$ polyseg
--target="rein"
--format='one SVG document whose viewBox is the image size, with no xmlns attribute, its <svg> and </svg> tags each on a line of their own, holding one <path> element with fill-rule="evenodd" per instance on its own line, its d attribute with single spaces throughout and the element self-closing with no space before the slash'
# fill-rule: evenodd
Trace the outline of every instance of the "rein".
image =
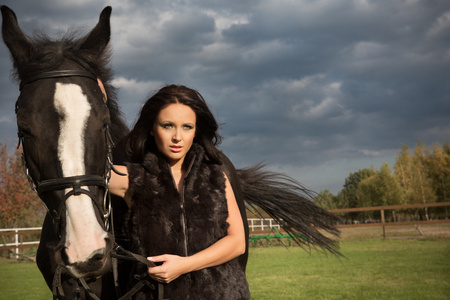
<svg viewBox="0 0 450 300">
<path fill-rule="evenodd" d="M 61 237 L 60 230 L 61 215 L 63 211 L 65 201 L 72 195 L 86 194 L 90 197 L 92 201 L 102 213 L 104 224 L 108 232 L 113 225 L 112 204 L 109 191 L 109 182 L 112 171 L 120 175 L 126 175 L 116 170 L 113 165 L 112 158 L 112 150 L 114 146 L 109 126 L 108 125 L 105 132 L 106 146 L 106 158 L 105 171 L 103 176 L 95 175 L 82 175 L 52 179 L 44 180 L 40 182 L 31 177 L 27 166 L 25 150 L 23 147 L 22 160 L 25 174 L 32 190 L 39 196 L 54 222 L 55 229 L 58 236 Z M 102 83 L 100 79 L 89 71 L 81 70 L 60 70 L 54 71 L 44 72 L 38 75 L 22 80 L 20 84 L 20 92 L 25 85 L 40 80 L 64 77 L 84 77 L 89 78 L 97 82 L 103 94 L 103 101 L 106 102 L 107 96 Z M 118 272 L 117 259 L 129 260 L 145 264 L 148 268 L 156 266 L 153 262 L 148 261 L 145 257 L 131 252 L 115 244 L 110 254 L 112 260 L 114 280 L 117 294 L 119 295 Z M 154 284 L 146 279 L 145 275 L 135 275 L 135 278 L 139 280 L 135 286 L 118 300 L 122 300 L 129 299 L 143 287 L 147 286 L 154 290 L 156 288 Z M 46 202 L 42 193 L 66 189 L 70 189 L 63 197 L 56 206 Z M 66 268 L 62 265 L 58 265 L 55 274 L 53 284 L 53 290 L 54 298 L 56 298 L 58 293 L 62 296 L 65 296 L 61 286 L 61 274 Z M 82 186 L 96 186 L 105 189 L 103 203 L 103 207 L 95 200 L 95 196 L 87 189 Z M 91 298 L 95 300 L 101 300 L 93 292 L 82 277 L 79 281 Z M 158 300 L 168 300 L 163 298 L 163 294 L 164 288 L 163 284 L 158 282 Z M 23 141 L 24 137 L 19 134 L 18 149 Z M 19 107 L 16 101 L 15 113 L 17 114 Z M 112 228 L 112 235 L 114 239 L 114 231 Z"/>
</svg>

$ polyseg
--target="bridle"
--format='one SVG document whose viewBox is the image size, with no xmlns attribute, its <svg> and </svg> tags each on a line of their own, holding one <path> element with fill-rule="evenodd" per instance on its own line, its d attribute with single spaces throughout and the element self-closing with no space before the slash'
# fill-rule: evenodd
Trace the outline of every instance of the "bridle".
<svg viewBox="0 0 450 300">
<path fill-rule="evenodd" d="M 73 76 L 81 77 L 85 77 L 90 78 L 96 81 L 97 81 L 97 77 L 90 72 L 85 70 L 55 70 L 57 71 L 52 71 L 44 72 L 32 77 L 25 79 L 20 82 L 19 88 L 20 92 L 24 86 L 30 83 L 43 79 L 57 78 L 66 77 L 75 77 Z"/>
<path fill-rule="evenodd" d="M 32 190 L 36 192 L 44 204 L 52 218 L 57 235 L 61 239 L 60 227 L 61 217 L 66 201 L 70 196 L 84 194 L 88 195 L 102 214 L 105 229 L 109 231 L 110 223 L 113 227 L 112 216 L 112 204 L 109 191 L 109 182 L 112 171 L 120 175 L 126 175 L 116 170 L 113 165 L 112 156 L 112 150 L 114 146 L 109 126 L 105 128 L 105 142 L 106 148 L 105 161 L 105 170 L 103 176 L 95 175 L 82 175 L 37 181 L 30 174 L 26 161 L 25 147 L 24 146 L 22 156 L 24 171 Z M 21 91 L 24 86 L 35 81 L 54 78 L 69 77 L 86 77 L 98 82 L 98 77 L 88 71 L 82 70 L 59 70 L 40 73 L 40 74 L 21 81 L 19 90 Z M 119 294 L 117 267 L 117 259 L 122 259 L 134 261 L 144 264 L 148 267 L 153 267 L 157 265 L 149 261 L 144 257 L 126 250 L 116 244 L 110 254 L 113 262 L 114 283 L 118 294 Z M 135 278 L 139 280 L 136 285 L 118 300 L 128 299 L 146 285 L 154 290 L 156 287 L 144 277 L 136 275 Z M 42 193 L 66 189 L 70 189 L 59 201 L 56 205 L 45 200 Z M 103 203 L 102 207 L 95 199 L 95 196 L 87 189 L 82 186 L 96 186 L 105 189 Z M 63 292 L 60 285 L 61 273 L 63 268 L 60 264 L 56 270 L 54 279 L 53 288 L 54 297 L 57 295 L 57 290 L 63 296 Z M 93 299 L 100 300 L 90 289 L 85 280 L 81 278 L 79 280 L 87 292 Z M 158 282 L 158 299 L 163 300 L 164 286 Z M 24 136 L 20 133 L 18 133 L 19 140 L 17 148 L 24 144 Z M 15 111 L 17 115 L 19 108 L 17 101 L 16 102 Z M 104 91 L 103 99 L 106 103 L 107 96 Z M 114 230 L 112 229 L 112 234 L 114 239 Z"/>
<path fill-rule="evenodd" d="M 111 170 L 113 170 L 112 155 L 112 150 L 114 146 L 108 125 L 105 130 L 105 142 L 106 146 L 105 157 L 105 170 L 103 175 L 82 175 L 43 180 L 44 181 L 38 181 L 31 177 L 27 164 L 26 153 L 25 147 L 23 147 L 22 159 L 25 173 L 32 190 L 36 192 L 44 204 L 53 220 L 57 235 L 61 237 L 60 227 L 61 219 L 61 215 L 64 210 L 66 200 L 71 196 L 84 194 L 90 197 L 102 214 L 105 230 L 109 230 L 111 211 L 111 200 L 109 197 L 109 180 L 111 176 Z M 97 77 L 89 71 L 81 70 L 61 70 L 55 71 L 44 72 L 32 77 L 22 80 L 20 84 L 20 91 L 26 85 L 39 80 L 66 77 L 85 77 L 97 81 Z M 44 193 L 54 191 L 63 190 L 70 189 L 56 204 L 45 199 Z M 82 187 L 87 186 L 96 186 L 105 190 L 103 204 L 98 203 L 95 199 L 96 198 L 90 190 Z M 19 139 L 17 146 L 24 145 L 24 137 L 19 131 L 18 135 Z M 15 109 L 17 115 L 19 108 L 17 101 Z M 104 95 L 104 101 L 107 96 Z"/>
</svg>

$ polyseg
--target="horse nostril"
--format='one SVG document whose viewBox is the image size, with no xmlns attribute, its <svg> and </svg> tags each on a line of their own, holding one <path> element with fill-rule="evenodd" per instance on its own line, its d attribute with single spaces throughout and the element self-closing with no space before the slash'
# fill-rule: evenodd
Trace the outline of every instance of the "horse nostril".
<svg viewBox="0 0 450 300">
<path fill-rule="evenodd" d="M 88 260 L 100 260 L 104 259 L 105 255 L 105 248 L 101 248 L 103 249 L 99 249 L 95 250 L 89 258 Z"/>
</svg>

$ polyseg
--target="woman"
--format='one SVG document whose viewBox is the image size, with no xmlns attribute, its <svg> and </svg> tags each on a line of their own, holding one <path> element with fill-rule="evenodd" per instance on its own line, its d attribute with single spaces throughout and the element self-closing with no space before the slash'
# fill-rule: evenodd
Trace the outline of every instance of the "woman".
<svg viewBox="0 0 450 300">
<path fill-rule="evenodd" d="M 218 126 L 203 97 L 196 91 L 183 86 L 170 85 L 161 89 L 145 103 L 135 126 L 125 140 L 125 146 L 133 162 L 124 166 L 116 166 L 117 170 L 128 174 L 125 178 L 114 174 L 109 185 L 111 193 L 124 197 L 130 207 L 129 232 L 131 239 L 131 250 L 145 256 L 159 266 L 146 269 L 143 265 L 137 265 L 133 273 L 146 274 L 158 282 L 166 283 L 164 290 L 165 296 L 171 299 L 249 299 L 250 295 L 244 271 L 238 263 L 237 257 L 245 252 L 245 240 L 244 227 L 233 190 L 228 179 L 221 169 L 219 157 L 220 153 L 216 146 L 222 140 L 217 132 Z M 136 299 L 155 299 L 154 291 L 148 289 L 136 295 Z"/>
</svg>

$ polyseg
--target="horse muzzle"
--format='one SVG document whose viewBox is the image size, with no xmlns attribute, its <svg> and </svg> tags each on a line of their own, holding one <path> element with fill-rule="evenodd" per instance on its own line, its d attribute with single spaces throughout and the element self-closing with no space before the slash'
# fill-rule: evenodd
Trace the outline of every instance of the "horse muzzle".
<svg viewBox="0 0 450 300">
<path fill-rule="evenodd" d="M 111 270 L 111 259 L 110 254 L 112 250 L 114 242 L 112 238 L 108 237 L 105 240 L 105 247 L 97 249 L 91 252 L 85 259 L 73 262 L 70 261 L 67 252 L 67 248 L 63 247 L 59 249 L 58 253 L 55 253 L 57 258 L 60 257 L 60 259 L 57 259 L 62 266 L 75 278 L 96 278 L 106 273 Z"/>
</svg>

